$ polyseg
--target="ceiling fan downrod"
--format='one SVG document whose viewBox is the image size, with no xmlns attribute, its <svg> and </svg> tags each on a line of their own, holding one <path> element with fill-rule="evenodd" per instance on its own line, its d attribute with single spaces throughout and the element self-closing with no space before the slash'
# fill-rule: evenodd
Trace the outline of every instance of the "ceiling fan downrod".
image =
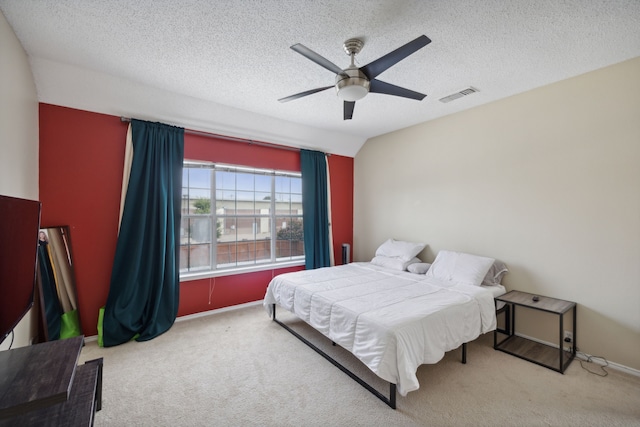
<svg viewBox="0 0 640 427">
<path fill-rule="evenodd" d="M 352 62 L 351 66 L 354 66 L 354 59 L 355 55 L 359 53 L 362 49 L 365 43 L 361 40 L 356 38 L 352 38 L 345 41 L 343 47 L 345 51 L 351 58 Z"/>
</svg>

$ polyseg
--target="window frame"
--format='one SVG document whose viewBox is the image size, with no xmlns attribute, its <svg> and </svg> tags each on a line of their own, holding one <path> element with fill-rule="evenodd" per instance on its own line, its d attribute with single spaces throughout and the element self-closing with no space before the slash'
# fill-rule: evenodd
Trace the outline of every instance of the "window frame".
<svg viewBox="0 0 640 427">
<path fill-rule="evenodd" d="M 276 177 L 283 176 L 303 179 L 300 171 L 286 171 L 274 169 L 268 169 L 199 160 L 185 159 L 183 163 L 183 171 L 185 167 L 211 169 L 210 196 L 210 211 L 208 215 L 190 213 L 184 214 L 181 209 L 181 229 L 184 218 L 209 218 L 210 226 L 210 246 L 209 269 L 198 271 L 183 271 L 179 269 L 179 278 L 181 282 L 206 278 L 240 274 L 305 265 L 305 255 L 293 257 L 286 260 L 277 261 L 276 253 L 277 237 L 278 231 L 276 226 L 278 219 L 284 216 L 276 210 L 276 196 L 278 192 L 276 186 Z M 218 267 L 217 262 L 218 241 L 217 234 L 217 226 L 220 216 L 217 211 L 217 200 L 216 175 L 217 171 L 227 171 L 235 173 L 248 173 L 254 175 L 265 175 L 270 177 L 270 211 L 268 215 L 270 231 L 270 251 L 271 259 L 264 262 L 254 262 L 253 264 L 239 265 L 236 259 L 236 265 L 227 267 Z M 237 214 L 237 204 L 236 213 L 227 217 L 230 218 L 266 218 L 255 212 L 255 204 L 253 214 Z M 303 214 L 295 215 L 291 213 L 285 217 L 303 219 Z M 183 183 L 182 188 L 190 188 L 188 184 Z M 254 192 L 263 192 L 254 188 Z M 290 188 L 289 195 L 294 194 Z M 235 192 L 242 191 L 235 188 Z M 180 248 L 184 247 L 180 243 Z M 239 242 L 236 238 L 235 242 Z"/>
</svg>

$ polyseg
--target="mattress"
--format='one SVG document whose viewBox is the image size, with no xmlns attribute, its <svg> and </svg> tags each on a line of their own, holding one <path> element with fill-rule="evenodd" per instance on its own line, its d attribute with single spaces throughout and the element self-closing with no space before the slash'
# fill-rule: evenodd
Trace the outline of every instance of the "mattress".
<svg viewBox="0 0 640 427">
<path fill-rule="evenodd" d="M 506 290 L 501 286 L 475 286 L 443 282 L 423 275 L 388 269 L 368 263 L 353 263 L 345 265 L 283 274 L 273 278 L 267 289 L 264 300 L 265 309 L 271 314 L 272 304 L 277 304 L 295 314 L 330 339 L 351 352 L 373 372 L 384 380 L 397 385 L 398 392 L 402 395 L 419 388 L 416 372 L 419 365 L 437 363 L 448 352 L 496 328 L 494 297 L 503 294 Z"/>
</svg>

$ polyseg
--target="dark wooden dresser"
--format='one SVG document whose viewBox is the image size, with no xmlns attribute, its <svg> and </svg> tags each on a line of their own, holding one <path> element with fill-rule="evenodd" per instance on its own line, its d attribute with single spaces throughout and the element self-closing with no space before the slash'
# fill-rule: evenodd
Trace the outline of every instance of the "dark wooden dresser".
<svg viewBox="0 0 640 427">
<path fill-rule="evenodd" d="M 78 367 L 78 361 L 85 337 L 80 336 L 67 339 L 47 342 L 30 346 L 0 352 L 0 426 L 92 426 L 95 412 L 101 409 L 102 370 L 103 358 L 89 361 Z"/>
</svg>

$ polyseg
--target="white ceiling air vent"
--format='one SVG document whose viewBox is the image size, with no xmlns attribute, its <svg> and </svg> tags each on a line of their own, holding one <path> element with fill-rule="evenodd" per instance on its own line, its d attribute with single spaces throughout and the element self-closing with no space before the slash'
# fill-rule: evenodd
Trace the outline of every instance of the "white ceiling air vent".
<svg viewBox="0 0 640 427">
<path fill-rule="evenodd" d="M 475 93 L 479 91 L 478 89 L 472 87 L 468 87 L 448 96 L 441 98 L 440 101 L 444 103 L 447 103 L 456 99 Z"/>
</svg>

